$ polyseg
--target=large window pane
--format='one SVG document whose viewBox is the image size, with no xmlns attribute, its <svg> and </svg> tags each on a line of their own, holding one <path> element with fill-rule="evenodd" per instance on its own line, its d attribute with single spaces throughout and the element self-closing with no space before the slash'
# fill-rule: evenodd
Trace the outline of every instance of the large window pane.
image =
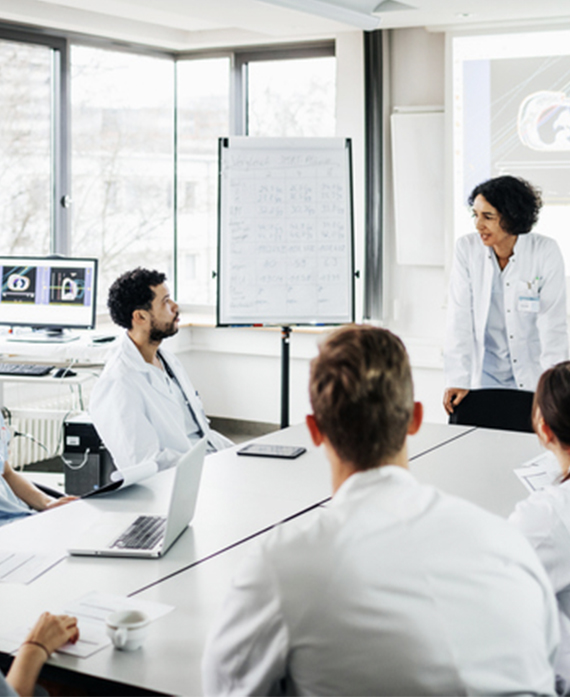
<svg viewBox="0 0 570 700">
<path fill-rule="evenodd" d="M 52 49 L 42 46 L 0 40 L 0 243 L 3 254 L 29 254 L 44 255 L 49 253 L 51 220 L 51 99 Z"/>
<path fill-rule="evenodd" d="M 301 59 L 261 61 L 249 62 L 248 67 L 248 132 L 249 136 L 268 137 L 302 137 L 335 136 L 335 57 L 320 57 Z"/>
<path fill-rule="evenodd" d="M 217 246 L 217 181 L 218 137 L 229 135 L 229 76 L 230 64 L 228 58 L 179 61 L 177 66 L 178 78 L 178 233 L 177 241 L 178 283 L 178 300 L 196 304 L 214 304 L 216 288 L 211 272 L 217 268 L 216 254 Z"/>
<path fill-rule="evenodd" d="M 73 46 L 71 53 L 72 147 L 72 248 L 75 255 L 94 256 L 100 259 L 99 298 L 102 304 L 110 283 L 121 273 L 136 266 L 150 267 L 165 271 L 172 282 L 174 231 L 173 224 L 174 64 L 172 60 L 78 46 Z"/>
</svg>

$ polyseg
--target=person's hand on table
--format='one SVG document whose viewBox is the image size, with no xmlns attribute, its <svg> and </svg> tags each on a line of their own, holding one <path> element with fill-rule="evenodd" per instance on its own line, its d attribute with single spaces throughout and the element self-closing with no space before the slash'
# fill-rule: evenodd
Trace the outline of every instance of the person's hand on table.
<svg viewBox="0 0 570 700">
<path fill-rule="evenodd" d="M 75 643 L 79 637 L 79 632 L 76 618 L 68 615 L 54 615 L 44 612 L 39 618 L 18 651 L 5 679 L 20 696 L 29 697 L 34 695 L 35 684 L 43 665 L 55 650 L 68 642 Z"/>
<path fill-rule="evenodd" d="M 79 637 L 79 632 L 76 618 L 68 615 L 53 615 L 45 611 L 39 618 L 31 631 L 26 638 L 24 644 L 31 644 L 38 645 L 45 648 L 47 654 L 51 655 L 54 651 L 67 642 L 75 643 Z"/>
<path fill-rule="evenodd" d="M 443 402 L 444 407 L 448 415 L 450 415 L 454 412 L 454 408 L 460 404 L 461 402 L 469 392 L 469 389 L 455 388 L 446 388 L 444 393 Z"/>
<path fill-rule="evenodd" d="M 52 509 L 53 508 L 64 505 L 73 501 L 78 500 L 78 496 L 64 496 L 53 500 L 46 504 L 44 510 Z"/>
</svg>

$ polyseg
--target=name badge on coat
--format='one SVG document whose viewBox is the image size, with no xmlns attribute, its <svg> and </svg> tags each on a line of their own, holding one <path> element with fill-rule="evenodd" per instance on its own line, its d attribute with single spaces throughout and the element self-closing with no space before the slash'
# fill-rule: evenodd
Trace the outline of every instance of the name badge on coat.
<svg viewBox="0 0 570 700">
<path fill-rule="evenodd" d="M 539 313 L 540 309 L 540 298 L 538 294 L 521 294 L 518 298 L 518 311 L 522 312 Z"/>
<path fill-rule="evenodd" d="M 521 283 L 519 287 L 518 302 L 517 307 L 519 312 L 535 313 L 539 313 L 540 309 L 540 296 L 539 287 L 541 279 L 540 277 L 536 277 L 535 279 L 527 282 Z"/>
</svg>

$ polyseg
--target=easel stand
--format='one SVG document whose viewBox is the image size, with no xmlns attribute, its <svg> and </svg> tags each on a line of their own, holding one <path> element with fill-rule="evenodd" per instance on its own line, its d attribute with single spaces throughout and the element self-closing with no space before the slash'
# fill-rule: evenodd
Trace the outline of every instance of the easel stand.
<svg viewBox="0 0 570 700">
<path fill-rule="evenodd" d="M 285 428 L 289 426 L 289 376 L 290 354 L 290 342 L 291 328 L 286 326 L 282 327 L 281 336 L 282 341 L 281 346 L 282 352 L 281 371 L 282 369 L 281 384 L 281 429 Z"/>
</svg>

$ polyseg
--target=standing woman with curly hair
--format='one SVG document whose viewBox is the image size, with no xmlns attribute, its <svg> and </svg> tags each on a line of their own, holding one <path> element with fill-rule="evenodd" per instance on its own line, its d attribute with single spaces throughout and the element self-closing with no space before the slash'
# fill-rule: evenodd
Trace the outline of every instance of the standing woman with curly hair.
<svg viewBox="0 0 570 700">
<path fill-rule="evenodd" d="M 539 192 L 525 180 L 510 176 L 502 176 L 485 181 L 473 190 L 468 201 L 472 208 L 477 232 L 462 237 L 457 240 L 449 290 L 449 303 L 444 358 L 446 388 L 443 401 L 445 409 L 450 415 L 471 389 L 500 387 L 534 391 L 542 371 L 568 357 L 568 343 L 566 313 L 566 283 L 563 259 L 557 243 L 553 239 L 530 232 L 537 220 L 542 201 Z"/>
</svg>

